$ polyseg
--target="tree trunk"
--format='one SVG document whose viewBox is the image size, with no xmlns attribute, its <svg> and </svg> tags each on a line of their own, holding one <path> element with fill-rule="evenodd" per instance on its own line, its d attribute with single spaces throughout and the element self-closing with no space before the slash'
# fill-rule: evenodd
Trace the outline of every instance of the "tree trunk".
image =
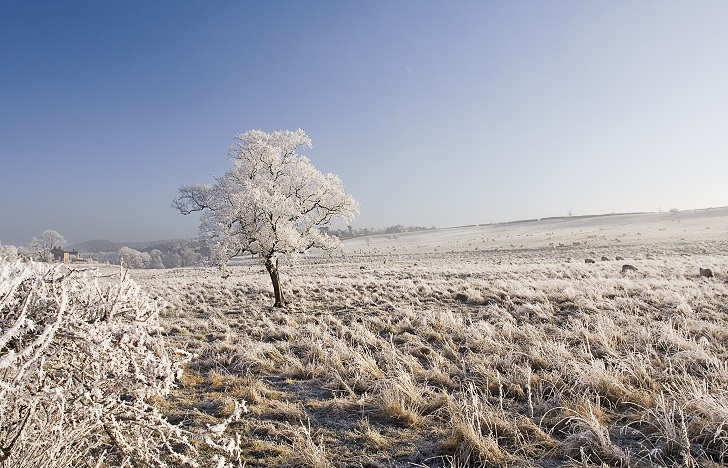
<svg viewBox="0 0 728 468">
<path fill-rule="evenodd" d="M 280 283 L 279 274 L 277 266 L 277 259 L 270 258 L 266 258 L 265 263 L 266 268 L 270 276 L 272 283 L 274 292 L 274 296 L 275 300 L 274 307 L 278 307 L 282 308 L 286 306 L 284 297 L 282 289 Z"/>
</svg>

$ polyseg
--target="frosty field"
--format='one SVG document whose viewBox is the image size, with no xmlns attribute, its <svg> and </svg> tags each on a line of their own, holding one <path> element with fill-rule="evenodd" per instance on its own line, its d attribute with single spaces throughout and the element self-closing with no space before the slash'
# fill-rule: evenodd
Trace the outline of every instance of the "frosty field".
<svg viewBox="0 0 728 468">
<path fill-rule="evenodd" d="M 215 426 L 235 410 L 235 401 L 244 400 L 249 411 L 226 429 L 230 435 L 239 434 L 239 462 L 245 466 L 435 466 L 723 466 L 728 460 L 728 208 L 686 212 L 554 219 L 350 239 L 336 253 L 315 253 L 281 267 L 281 280 L 289 302 L 288 309 L 272 309 L 272 289 L 265 268 L 252 258 L 238 259 L 226 279 L 216 269 L 132 270 L 130 274 L 150 295 L 166 301 L 161 320 L 169 345 L 196 353 L 169 399 L 158 403 L 170 420 L 190 429 Z M 698 276 L 700 267 L 713 269 L 714 278 Z M 621 273 L 622 264 L 633 264 L 638 270 Z"/>
</svg>

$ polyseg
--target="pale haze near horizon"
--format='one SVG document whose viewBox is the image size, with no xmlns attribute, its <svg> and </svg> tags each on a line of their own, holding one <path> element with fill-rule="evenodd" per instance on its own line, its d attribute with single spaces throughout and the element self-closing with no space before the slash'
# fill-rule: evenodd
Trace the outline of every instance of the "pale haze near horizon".
<svg viewBox="0 0 728 468">
<path fill-rule="evenodd" d="M 304 128 L 314 145 L 304 152 L 319 170 L 337 174 L 362 207 L 354 227 L 384 227 L 397 224 L 441 227 L 556 216 L 728 206 L 728 77 L 727 2 L 259 2 L 40 2 L 4 1 L 0 5 L 0 243 L 22 245 L 48 228 L 62 233 L 70 244 L 98 238 L 128 242 L 191 237 L 197 235 L 197 217 L 181 215 L 169 206 L 181 185 L 210 182 L 228 170 L 227 151 L 236 133 Z"/>
</svg>

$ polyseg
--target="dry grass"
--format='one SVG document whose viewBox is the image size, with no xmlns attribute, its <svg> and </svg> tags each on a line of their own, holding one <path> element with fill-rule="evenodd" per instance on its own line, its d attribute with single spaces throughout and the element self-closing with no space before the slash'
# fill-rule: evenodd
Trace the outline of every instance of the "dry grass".
<svg viewBox="0 0 728 468">
<path fill-rule="evenodd" d="M 292 304 L 288 310 L 272 310 L 270 288 L 262 268 L 247 262 L 233 268 L 234 275 L 224 281 L 213 269 L 134 272 L 138 282 L 170 303 L 164 313 L 169 343 L 197 354 L 165 410 L 172 418 L 203 427 L 226 418 L 233 400 L 245 400 L 250 411 L 228 430 L 241 436 L 241 459 L 247 466 L 545 466 L 719 466 L 728 462 L 728 274 L 728 223 L 694 245 L 655 237 L 648 245 L 623 238 L 618 246 L 545 248 L 548 239 L 566 240 L 564 232 L 519 231 L 533 247 L 513 250 L 473 248 L 482 234 L 425 249 L 421 236 L 407 245 L 400 239 L 370 243 L 367 253 L 345 246 L 345 255 L 314 257 L 284 269 L 283 281 Z M 608 261 L 586 264 L 580 259 L 593 247 L 596 257 L 622 255 L 640 269 L 623 275 L 620 262 Z M 697 274 L 701 265 L 723 274 L 704 279 Z M 573 237 L 593 241 L 588 231 Z M 391 242 L 402 254 L 387 250 Z M 621 235 L 612 231 L 609 242 Z"/>
</svg>

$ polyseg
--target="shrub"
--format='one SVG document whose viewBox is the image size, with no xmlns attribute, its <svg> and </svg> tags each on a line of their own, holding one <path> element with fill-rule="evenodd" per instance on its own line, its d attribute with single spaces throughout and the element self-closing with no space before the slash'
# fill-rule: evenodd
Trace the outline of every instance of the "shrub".
<svg viewBox="0 0 728 468">
<path fill-rule="evenodd" d="M 0 461 L 5 466 L 57 467 L 87 465 L 167 466 L 171 464 L 194 464 L 194 450 L 179 427 L 169 424 L 152 404 L 154 399 L 166 396 L 179 375 L 183 358 L 168 353 L 161 336 L 158 321 L 158 304 L 143 293 L 135 283 L 121 275 L 120 279 L 103 278 L 93 271 L 77 271 L 45 264 L 0 261 Z"/>
</svg>

